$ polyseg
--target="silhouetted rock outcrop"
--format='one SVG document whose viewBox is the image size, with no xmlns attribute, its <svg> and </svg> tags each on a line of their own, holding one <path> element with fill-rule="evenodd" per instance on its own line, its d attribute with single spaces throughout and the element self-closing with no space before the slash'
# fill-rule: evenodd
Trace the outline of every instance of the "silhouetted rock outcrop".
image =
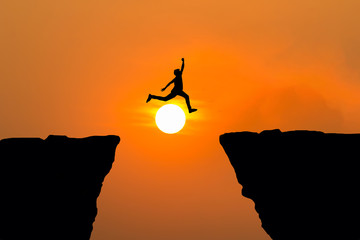
<svg viewBox="0 0 360 240">
<path fill-rule="evenodd" d="M 309 239 L 342 239 L 351 240 L 360 239 L 360 196 L 359 191 L 360 183 L 359 164 L 360 134 L 328 134 L 312 131 L 300 131 L 282 132 L 278 129 L 259 133 L 248 132 L 228 133 L 220 136 L 220 142 L 229 158 L 231 163 L 235 170 L 238 181 L 243 187 L 242 195 L 253 200 L 264 229 L 275 240 Z"/>
<path fill-rule="evenodd" d="M 93 223 L 97 214 L 96 202 L 101 190 L 103 180 L 110 170 L 114 161 L 115 149 L 121 139 L 117 136 L 96 136 L 78 139 L 61 136 L 50 136 L 44 140 L 37 138 L 14 138 L 0 140 L 0 239 L 4 240 L 25 239 L 74 239 L 81 240 L 90 238 Z"/>
</svg>

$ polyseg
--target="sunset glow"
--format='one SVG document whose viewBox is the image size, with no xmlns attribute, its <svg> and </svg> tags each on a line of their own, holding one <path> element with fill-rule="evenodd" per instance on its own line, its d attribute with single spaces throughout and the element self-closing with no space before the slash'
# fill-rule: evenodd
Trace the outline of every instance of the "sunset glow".
<svg viewBox="0 0 360 240">
<path fill-rule="evenodd" d="M 150 240 L 232 240 L 245 239 L 268 240 L 252 201 L 243 197 L 233 169 L 218 140 L 224 132 L 255 131 L 278 128 L 282 131 L 297 130 L 315 130 L 327 132 L 360 133 L 360 61 L 359 0 L 330 1 L 324 0 L 265 0 L 243 1 L 232 0 L 136 1 L 41 0 L 19 1 L 3 1 L 0 5 L 0 139 L 12 137 L 38 137 L 45 138 L 49 135 L 66 135 L 70 137 L 84 137 L 92 135 L 117 135 L 121 138 L 112 170 L 105 180 L 98 202 L 98 211 L 91 240 L 145 239 Z M 182 77 L 185 91 L 191 98 L 191 105 L 199 111 L 188 114 L 184 98 L 178 96 L 167 103 L 175 104 L 185 110 L 186 124 L 178 133 L 170 135 L 160 131 L 155 120 L 156 113 L 166 102 L 156 100 L 146 101 L 149 93 L 160 96 L 168 95 L 172 90 L 160 91 L 174 76 L 174 70 L 181 68 L 181 57 L 187 60 Z"/>
</svg>

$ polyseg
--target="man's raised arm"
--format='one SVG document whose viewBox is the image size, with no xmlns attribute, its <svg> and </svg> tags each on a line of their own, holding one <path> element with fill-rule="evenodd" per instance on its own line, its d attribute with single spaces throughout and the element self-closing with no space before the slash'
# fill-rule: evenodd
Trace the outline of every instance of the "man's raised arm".
<svg viewBox="0 0 360 240">
<path fill-rule="evenodd" d="M 180 59 L 182 60 L 181 73 L 183 72 L 184 68 L 184 58 Z"/>
</svg>

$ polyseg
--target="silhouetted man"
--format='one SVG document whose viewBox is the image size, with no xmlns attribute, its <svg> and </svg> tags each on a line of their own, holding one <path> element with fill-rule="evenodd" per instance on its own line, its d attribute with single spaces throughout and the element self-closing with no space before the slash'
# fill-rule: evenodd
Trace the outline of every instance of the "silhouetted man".
<svg viewBox="0 0 360 240">
<path fill-rule="evenodd" d="M 186 102 L 189 112 L 190 113 L 197 111 L 197 109 L 191 108 L 189 96 L 183 91 L 183 86 L 182 75 L 184 68 L 184 58 L 182 58 L 182 63 L 181 70 L 179 69 L 175 69 L 174 72 L 175 78 L 164 87 L 161 91 L 164 91 L 170 84 L 174 83 L 174 86 L 170 94 L 164 97 L 149 94 L 149 95 L 146 102 L 148 102 L 152 99 L 155 99 L 163 101 L 167 101 L 177 96 L 177 95 L 181 96 L 185 98 Z"/>
</svg>

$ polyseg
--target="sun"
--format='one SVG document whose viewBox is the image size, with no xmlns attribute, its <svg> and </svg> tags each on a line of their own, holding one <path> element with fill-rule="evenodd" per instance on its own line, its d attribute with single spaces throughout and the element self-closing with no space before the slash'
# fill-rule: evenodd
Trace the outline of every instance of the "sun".
<svg viewBox="0 0 360 240">
<path fill-rule="evenodd" d="M 155 119 L 156 124 L 161 131 L 168 134 L 173 134 L 178 132 L 183 128 L 185 124 L 186 118 L 184 111 L 178 106 L 173 104 L 167 104 L 159 108 L 159 109 L 156 114 Z"/>
</svg>

